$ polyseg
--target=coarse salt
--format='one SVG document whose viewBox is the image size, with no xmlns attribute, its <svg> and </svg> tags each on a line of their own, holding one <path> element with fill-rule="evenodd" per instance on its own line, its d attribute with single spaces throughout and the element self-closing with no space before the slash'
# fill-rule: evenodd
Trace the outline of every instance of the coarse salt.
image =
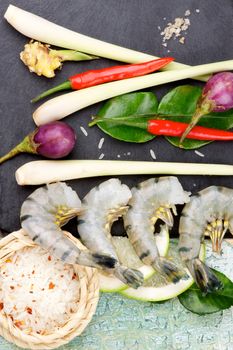
<svg viewBox="0 0 233 350">
<path fill-rule="evenodd" d="M 184 18 L 180 17 L 175 18 L 174 22 L 169 22 L 167 25 L 160 34 L 162 37 L 163 35 L 163 43 L 162 45 L 166 47 L 165 42 L 166 41 L 170 40 L 173 36 L 173 39 L 175 39 L 181 35 L 181 32 L 186 31 L 190 25 L 190 21 L 189 18 L 186 18 L 191 14 L 190 10 L 186 10 L 185 14 L 183 15 L 185 16 Z M 182 44 L 184 44 L 184 37 L 183 37 L 178 41 Z"/>
<path fill-rule="evenodd" d="M 45 250 L 40 247 L 28 247 L 17 251 L 11 257 L 11 261 L 2 263 L 0 269 L 0 281 L 1 285 L 0 292 L 0 312 L 3 312 L 16 327 L 29 334 L 52 334 L 56 328 L 64 326 L 72 314 L 78 310 L 79 292 L 80 285 L 78 279 L 73 279 L 74 270 L 72 265 L 65 264 L 61 261 L 55 258 L 49 259 L 49 255 Z"/>
<path fill-rule="evenodd" d="M 181 37 L 179 40 L 180 43 L 183 44 L 184 44 L 185 40 L 185 37 Z"/>
</svg>

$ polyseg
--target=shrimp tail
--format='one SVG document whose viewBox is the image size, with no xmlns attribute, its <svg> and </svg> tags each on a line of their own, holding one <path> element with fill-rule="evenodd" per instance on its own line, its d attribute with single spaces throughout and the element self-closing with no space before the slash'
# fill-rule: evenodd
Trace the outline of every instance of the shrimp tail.
<svg viewBox="0 0 233 350">
<path fill-rule="evenodd" d="M 195 281 L 199 287 L 202 291 L 204 295 L 218 290 L 222 288 L 223 288 L 223 286 L 211 269 L 206 265 L 198 258 L 197 258 L 190 260 L 187 264 L 192 274 Z"/>
<path fill-rule="evenodd" d="M 186 279 L 188 278 L 188 274 L 184 271 L 179 269 L 174 263 L 163 257 L 158 257 L 154 262 L 152 265 L 156 271 L 157 271 L 163 275 L 164 276 L 168 278 L 168 280 L 174 283 L 176 283 L 180 281 L 180 279 Z"/>
<path fill-rule="evenodd" d="M 121 280 L 124 283 L 135 289 L 136 289 L 142 285 L 144 280 L 143 274 L 139 271 L 135 269 L 131 269 L 120 265 L 116 267 L 114 272 L 115 276 Z"/>
<path fill-rule="evenodd" d="M 105 269 L 110 269 L 114 268 L 117 263 L 118 263 L 116 259 L 110 255 L 97 253 L 90 253 L 85 251 L 81 251 L 79 255 L 76 260 L 76 263 L 82 265 L 98 268 Z"/>
</svg>

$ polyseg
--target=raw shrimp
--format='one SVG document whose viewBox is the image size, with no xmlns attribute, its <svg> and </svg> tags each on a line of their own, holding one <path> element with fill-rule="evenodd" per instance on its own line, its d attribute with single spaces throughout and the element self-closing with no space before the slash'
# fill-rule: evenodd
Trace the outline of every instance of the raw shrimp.
<svg viewBox="0 0 233 350">
<path fill-rule="evenodd" d="M 124 283 L 134 288 L 139 287 L 143 282 L 143 277 L 142 273 L 134 269 L 132 269 L 122 266 L 117 256 L 112 242 L 111 229 L 112 223 L 115 221 L 126 212 L 128 208 L 127 204 L 131 196 L 131 192 L 127 186 L 122 184 L 119 179 L 113 178 L 102 183 L 91 190 L 85 197 L 82 202 L 85 211 L 78 217 L 78 231 L 84 245 L 93 252 L 97 251 L 106 254 L 108 254 L 118 261 L 114 268 L 109 272 L 111 272 Z"/>
<path fill-rule="evenodd" d="M 20 218 L 22 227 L 34 241 L 47 250 L 51 252 L 51 254 L 69 264 L 77 264 L 100 268 L 113 268 L 117 262 L 114 258 L 107 255 L 100 254 L 97 251 L 95 254 L 85 251 L 80 250 L 75 244 L 65 237 L 60 227 L 67 223 L 72 218 L 76 216 L 82 211 L 81 202 L 76 192 L 64 183 L 58 182 L 40 188 L 34 191 L 24 202 L 21 208 Z"/>
<path fill-rule="evenodd" d="M 220 253 L 222 240 L 228 228 L 233 235 L 233 189 L 217 186 L 210 186 L 197 193 L 197 194 L 191 197 L 190 203 L 186 204 L 182 212 L 180 220 L 179 229 L 180 236 L 179 243 L 179 250 L 182 260 L 185 262 L 197 284 L 204 293 L 212 292 L 221 288 L 221 284 L 210 268 L 198 259 L 201 244 L 204 239 L 204 235 L 207 235 L 211 237 L 213 251 Z"/>
<path fill-rule="evenodd" d="M 181 277 L 186 278 L 187 274 L 183 271 L 179 271 L 175 264 L 163 257 L 159 256 L 159 254 L 155 239 L 154 230 L 155 230 L 154 226 L 157 220 L 160 219 L 169 227 L 173 227 L 173 217 L 172 212 L 177 216 L 175 204 L 188 203 L 190 193 L 184 191 L 181 185 L 176 177 L 171 176 L 169 177 L 152 178 L 141 183 L 136 187 L 131 190 L 132 194 L 132 198 L 129 203 L 130 207 L 124 217 L 124 222 L 128 237 L 136 252 L 140 259 L 146 264 L 150 265 L 159 272 L 175 283 L 179 281 Z"/>
</svg>

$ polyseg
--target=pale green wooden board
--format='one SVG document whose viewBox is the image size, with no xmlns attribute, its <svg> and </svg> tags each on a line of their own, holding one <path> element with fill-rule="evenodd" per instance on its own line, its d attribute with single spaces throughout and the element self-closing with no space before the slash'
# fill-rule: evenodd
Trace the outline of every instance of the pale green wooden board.
<svg viewBox="0 0 233 350">
<path fill-rule="evenodd" d="M 125 350 L 185 350 L 233 350 L 233 308 L 210 315 L 200 316 L 193 314 L 188 311 L 179 303 L 178 298 L 164 303 L 153 303 L 141 302 L 128 299 L 116 294 L 102 294 L 100 300 L 96 313 L 91 322 L 84 333 L 65 346 L 59 348 L 59 350 Z M 232 267 L 233 255 L 233 248 L 230 244 L 225 242 L 223 245 L 223 252 L 222 256 L 211 254 L 210 246 L 208 243 L 207 252 L 207 261 L 209 265 L 223 272 L 233 280 L 233 271 Z M 7 342 L 2 337 L 0 340 L 0 350 L 19 350 L 19 348 Z"/>
</svg>

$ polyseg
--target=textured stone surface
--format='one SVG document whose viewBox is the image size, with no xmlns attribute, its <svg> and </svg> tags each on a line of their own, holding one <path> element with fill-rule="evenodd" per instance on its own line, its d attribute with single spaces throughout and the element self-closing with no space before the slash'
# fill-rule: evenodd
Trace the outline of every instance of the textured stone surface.
<svg viewBox="0 0 233 350">
<path fill-rule="evenodd" d="M 233 318 L 233 308 L 209 315 L 199 316 L 188 311 L 179 302 L 177 298 L 163 303 L 150 303 L 137 301 L 128 299 L 116 294 L 102 294 L 96 313 L 88 327 L 82 335 L 65 346 L 59 348 L 59 350 L 81 350 L 85 349 L 92 350 L 160 350 L 233 350 L 233 334 L 232 330 Z M 220 256 L 211 253 L 211 249 L 209 243 L 207 249 L 207 261 L 208 265 L 224 273 L 233 281 L 232 259 L 233 261 L 233 247 L 227 243 L 223 243 L 223 254 Z M 19 349 L 0 338 L 0 350 L 6 350 L 10 349 L 15 350 Z"/>
</svg>

